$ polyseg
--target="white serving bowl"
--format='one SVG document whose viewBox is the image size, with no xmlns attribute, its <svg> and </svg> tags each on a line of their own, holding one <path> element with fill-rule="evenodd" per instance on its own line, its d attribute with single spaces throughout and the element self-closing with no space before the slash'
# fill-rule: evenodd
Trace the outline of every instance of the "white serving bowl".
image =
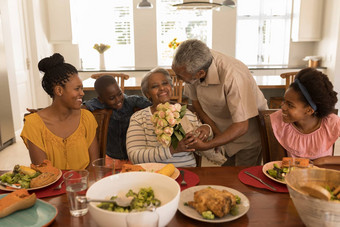
<svg viewBox="0 0 340 227">
<path fill-rule="evenodd" d="M 108 199 L 112 196 L 116 195 L 119 193 L 127 193 L 131 188 L 134 192 L 138 192 L 140 188 L 150 187 L 154 190 L 155 197 L 161 201 L 161 206 L 157 208 L 155 212 L 157 212 L 159 216 L 159 226 L 162 227 L 168 224 L 176 213 L 178 206 L 180 194 L 180 188 L 178 183 L 173 179 L 162 174 L 146 172 L 128 172 L 126 173 L 122 173 L 106 177 L 96 182 L 87 190 L 86 197 L 93 199 Z M 89 212 L 99 226 L 111 226 L 126 227 L 126 219 L 127 213 L 123 213 L 108 211 L 97 207 L 97 203 L 90 202 L 89 207 Z M 143 211 L 147 213 L 151 211 Z"/>
<path fill-rule="evenodd" d="M 340 202 L 336 201 L 327 201 L 312 197 L 305 193 L 300 187 L 306 183 L 311 182 L 324 186 L 340 185 L 340 171 L 333 170 L 320 168 L 308 168 L 306 169 L 302 168 L 298 168 L 287 175 L 285 179 L 287 184 L 290 195 L 302 221 L 307 226 L 315 227 L 324 226 L 332 227 L 339 226 L 340 222 Z"/>
</svg>

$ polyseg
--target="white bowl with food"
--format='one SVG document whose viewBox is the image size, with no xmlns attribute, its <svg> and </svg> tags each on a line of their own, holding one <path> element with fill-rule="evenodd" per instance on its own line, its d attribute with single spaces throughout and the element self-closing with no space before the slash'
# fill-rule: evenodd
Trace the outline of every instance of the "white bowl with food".
<svg viewBox="0 0 340 227">
<path fill-rule="evenodd" d="M 153 212 L 157 212 L 159 217 L 159 226 L 166 226 L 171 221 L 177 210 L 179 202 L 180 192 L 179 184 L 171 178 L 161 174 L 146 172 L 128 172 L 126 173 L 122 173 L 106 177 L 96 182 L 87 190 L 86 197 L 89 199 L 109 199 L 114 196 L 125 194 L 131 189 L 132 191 L 137 192 L 142 188 L 147 188 L 151 187 L 154 192 L 154 197 L 162 202 L 158 208 Z M 89 205 L 89 211 L 94 220 L 100 226 L 113 226 L 126 227 L 126 217 L 129 213 L 114 212 L 97 207 L 98 203 L 91 202 Z M 150 211 L 140 211 L 143 212 L 152 212 Z"/>
<path fill-rule="evenodd" d="M 302 221 L 307 226 L 317 227 L 320 226 L 339 226 L 340 220 L 340 192 L 334 193 L 335 195 L 327 194 L 327 190 L 334 192 L 336 188 L 340 186 L 340 171 L 320 168 L 298 168 L 288 173 L 285 179 L 290 195 Z M 318 198 L 314 197 L 318 194 Z M 323 199 L 319 199 L 321 195 Z M 338 198 L 333 197 L 338 195 Z"/>
</svg>

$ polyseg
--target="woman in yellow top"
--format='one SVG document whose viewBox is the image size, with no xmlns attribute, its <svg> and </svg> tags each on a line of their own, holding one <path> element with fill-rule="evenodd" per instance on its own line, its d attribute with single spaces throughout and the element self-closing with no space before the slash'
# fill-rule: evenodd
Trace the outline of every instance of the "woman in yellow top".
<svg viewBox="0 0 340 227">
<path fill-rule="evenodd" d="M 52 104 L 46 108 L 25 117 L 25 123 L 21 136 L 25 144 L 29 151 L 32 164 L 38 164 L 42 163 L 44 159 L 50 160 L 54 166 L 60 169 L 85 169 L 91 161 L 99 157 L 96 135 L 97 122 L 91 112 L 81 108 L 82 100 L 84 95 L 82 82 L 75 67 L 70 64 L 64 62 L 63 56 L 57 53 L 49 57 L 45 58 L 40 61 L 38 65 L 39 70 L 45 73 L 42 82 L 42 87 L 53 100 Z"/>
</svg>

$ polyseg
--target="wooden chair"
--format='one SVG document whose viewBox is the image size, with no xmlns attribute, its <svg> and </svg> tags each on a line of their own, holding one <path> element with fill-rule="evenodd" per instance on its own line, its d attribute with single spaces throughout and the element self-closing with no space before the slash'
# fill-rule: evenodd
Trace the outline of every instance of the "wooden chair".
<svg viewBox="0 0 340 227">
<path fill-rule="evenodd" d="M 287 90 L 289 86 L 294 80 L 295 76 L 298 72 L 286 72 L 288 73 L 284 73 L 280 74 L 280 77 L 286 80 L 285 88 L 285 92 Z M 279 109 L 281 105 L 281 104 L 284 99 L 283 97 L 270 97 L 269 102 L 269 108 L 272 109 Z"/>
<path fill-rule="evenodd" d="M 280 74 L 280 77 L 286 80 L 285 89 L 286 90 L 287 90 L 290 84 L 294 81 L 295 77 L 295 75 L 299 72 L 286 72 L 288 73 L 284 73 Z"/>
<path fill-rule="evenodd" d="M 124 93 L 124 81 L 130 78 L 129 77 L 129 76 L 125 74 L 121 73 L 113 73 L 107 72 L 109 73 L 101 73 L 93 74 L 92 73 L 91 78 L 96 79 L 97 79 L 102 76 L 107 75 L 114 77 L 116 79 L 117 83 L 120 87 L 123 93 Z"/>
<path fill-rule="evenodd" d="M 262 152 L 263 160 L 263 164 L 264 164 L 271 161 L 282 160 L 282 157 L 286 157 L 287 155 L 286 151 L 284 149 L 279 143 L 276 138 L 273 132 L 269 115 L 274 112 L 278 110 L 276 109 L 271 109 L 267 110 L 259 111 L 259 114 L 257 118 L 260 132 L 261 136 Z"/>
<path fill-rule="evenodd" d="M 172 69 L 167 69 L 172 79 L 173 83 L 173 97 L 172 95 L 171 100 L 173 100 L 177 102 L 178 103 L 182 103 L 183 84 L 183 81 L 179 79 L 178 78 Z"/>
<path fill-rule="evenodd" d="M 100 158 L 105 158 L 106 154 L 107 137 L 108 131 L 108 127 L 111 115 L 112 115 L 112 109 L 97 109 L 92 112 L 96 120 L 98 125 L 97 130 L 97 136 L 99 148 Z"/>
</svg>

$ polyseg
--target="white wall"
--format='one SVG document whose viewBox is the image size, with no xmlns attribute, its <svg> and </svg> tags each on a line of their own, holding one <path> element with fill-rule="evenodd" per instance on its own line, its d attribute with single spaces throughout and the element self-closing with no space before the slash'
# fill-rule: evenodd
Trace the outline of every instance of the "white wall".
<svg viewBox="0 0 340 227">
<path fill-rule="evenodd" d="M 157 66 L 157 44 L 156 46 L 157 41 L 156 20 L 156 0 L 148 0 L 153 4 L 153 8 L 140 9 L 136 8 L 136 7 L 140 0 L 134 0 L 133 7 L 135 17 L 134 18 L 134 35 L 135 41 L 134 39 L 135 51 L 135 68 L 142 67 L 146 67 L 153 68 Z"/>
<path fill-rule="evenodd" d="M 340 7 L 340 0 L 325 0 L 324 15 L 322 35 L 322 40 L 318 44 L 316 50 L 317 55 L 323 56 L 323 65 L 327 67 L 327 74 L 334 85 L 336 91 L 340 94 L 340 15 L 339 11 Z M 336 108 L 340 109 L 340 104 L 338 101 Z M 339 94 L 338 99 L 340 100 Z"/>
<path fill-rule="evenodd" d="M 40 0 L 25 0 L 24 3 L 26 3 L 24 8 L 26 16 L 27 24 L 26 38 L 28 39 L 29 47 L 28 45 L 31 64 L 31 78 L 33 81 L 32 85 L 33 93 L 33 108 L 44 107 L 48 106 L 51 102 L 51 100 L 47 94 L 42 88 L 41 84 L 41 80 L 43 76 L 39 71 L 37 66 L 39 61 L 44 58 L 53 54 L 53 47 L 48 41 L 47 37 L 49 30 L 48 26 L 47 11 L 46 1 Z"/>
</svg>

